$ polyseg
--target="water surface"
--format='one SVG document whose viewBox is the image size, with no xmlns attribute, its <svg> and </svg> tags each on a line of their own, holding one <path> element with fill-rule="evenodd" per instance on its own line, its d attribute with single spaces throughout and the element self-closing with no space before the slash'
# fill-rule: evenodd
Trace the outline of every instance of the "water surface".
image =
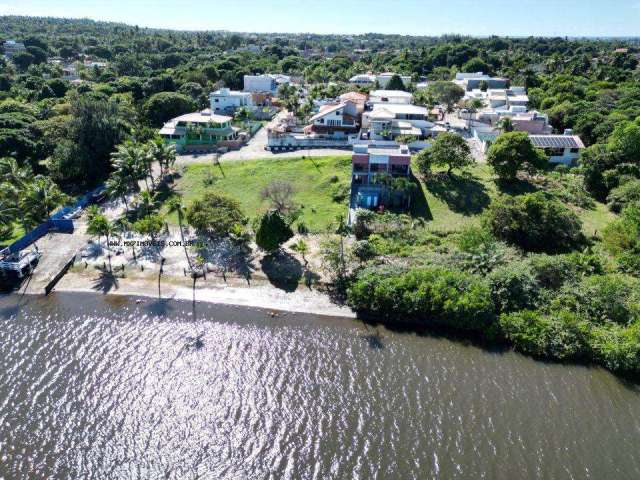
<svg viewBox="0 0 640 480">
<path fill-rule="evenodd" d="M 371 328 L 352 320 L 288 314 L 274 318 L 264 311 L 181 302 L 57 293 L 47 299 L 11 296 L 0 299 L 0 476 L 9 479 L 45 478 L 156 479 L 160 478 L 263 479 L 386 479 L 390 478 L 497 479 L 543 478 L 562 479 L 640 479 L 640 392 L 601 369 L 540 363 L 514 353 L 492 353 L 459 342 Z"/>
</svg>

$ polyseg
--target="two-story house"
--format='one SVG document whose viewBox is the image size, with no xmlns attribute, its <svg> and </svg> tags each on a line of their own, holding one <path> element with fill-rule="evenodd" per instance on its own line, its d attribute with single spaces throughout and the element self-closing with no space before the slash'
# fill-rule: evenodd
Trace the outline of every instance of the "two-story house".
<svg viewBox="0 0 640 480">
<path fill-rule="evenodd" d="M 239 129 L 231 125 L 232 119 L 231 117 L 214 114 L 209 110 L 203 110 L 205 111 L 186 114 L 177 117 L 165 123 L 159 133 L 165 142 L 175 144 L 178 152 L 194 148 L 205 148 L 215 146 L 222 142 L 229 142 L 237 139 Z"/>
<path fill-rule="evenodd" d="M 319 112 L 310 118 L 310 124 L 305 127 L 304 133 L 308 135 L 313 134 L 328 137 L 339 138 L 358 133 L 360 126 L 360 119 L 357 104 L 349 100 L 338 104 L 322 106 Z"/>
</svg>

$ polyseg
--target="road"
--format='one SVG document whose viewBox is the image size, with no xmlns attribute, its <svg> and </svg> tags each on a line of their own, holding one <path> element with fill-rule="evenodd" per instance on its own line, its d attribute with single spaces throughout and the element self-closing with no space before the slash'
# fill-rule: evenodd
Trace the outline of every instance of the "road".
<svg viewBox="0 0 640 480">
<path fill-rule="evenodd" d="M 303 156 L 317 157 L 337 155 L 351 155 L 351 149 L 303 149 L 296 151 L 279 153 L 275 153 L 265 150 L 267 143 L 267 133 L 266 128 L 261 128 L 249 141 L 248 143 L 238 150 L 228 152 L 220 156 L 220 160 L 231 161 L 261 159 L 296 158 Z M 194 163 L 205 163 L 213 161 L 216 155 L 215 153 L 203 153 L 199 154 L 178 155 L 176 165 L 186 165 Z"/>
</svg>

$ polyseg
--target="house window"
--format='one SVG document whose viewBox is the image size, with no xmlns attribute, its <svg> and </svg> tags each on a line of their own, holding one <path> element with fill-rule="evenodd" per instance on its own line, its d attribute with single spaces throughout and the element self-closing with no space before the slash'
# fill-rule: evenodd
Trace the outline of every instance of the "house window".
<svg viewBox="0 0 640 480">
<path fill-rule="evenodd" d="M 547 149 L 547 154 L 552 157 L 560 157 L 564 156 L 564 149 L 562 148 L 551 148 Z"/>
<path fill-rule="evenodd" d="M 572 148 L 571 147 L 570 152 L 576 154 L 574 153 L 579 153 L 579 148 Z"/>
<path fill-rule="evenodd" d="M 321 118 L 317 120 L 319 122 L 317 123 L 324 124 L 324 118 Z"/>
<path fill-rule="evenodd" d="M 214 103 L 218 103 L 219 101 L 219 99 L 217 98 L 213 100 L 216 102 Z"/>
</svg>

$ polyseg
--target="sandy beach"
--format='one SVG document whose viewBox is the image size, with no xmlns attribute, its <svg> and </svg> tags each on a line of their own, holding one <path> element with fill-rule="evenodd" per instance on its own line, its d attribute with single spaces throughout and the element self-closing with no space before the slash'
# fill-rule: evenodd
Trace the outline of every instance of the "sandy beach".
<svg viewBox="0 0 640 480">
<path fill-rule="evenodd" d="M 275 287 L 263 279 L 254 278 L 249 286 L 243 279 L 227 275 L 226 283 L 221 277 L 211 274 L 205 280 L 201 278 L 196 280 L 195 287 L 191 278 L 174 275 L 163 275 L 158 283 L 157 272 L 129 274 L 124 278 L 101 275 L 99 271 L 91 268 L 74 267 L 57 285 L 53 291 L 68 292 L 88 292 L 109 295 L 139 296 L 157 299 L 171 299 L 245 306 L 271 310 L 339 317 L 355 318 L 355 314 L 350 308 L 336 304 L 324 292 L 301 285 L 294 291 L 285 291 Z"/>
</svg>

